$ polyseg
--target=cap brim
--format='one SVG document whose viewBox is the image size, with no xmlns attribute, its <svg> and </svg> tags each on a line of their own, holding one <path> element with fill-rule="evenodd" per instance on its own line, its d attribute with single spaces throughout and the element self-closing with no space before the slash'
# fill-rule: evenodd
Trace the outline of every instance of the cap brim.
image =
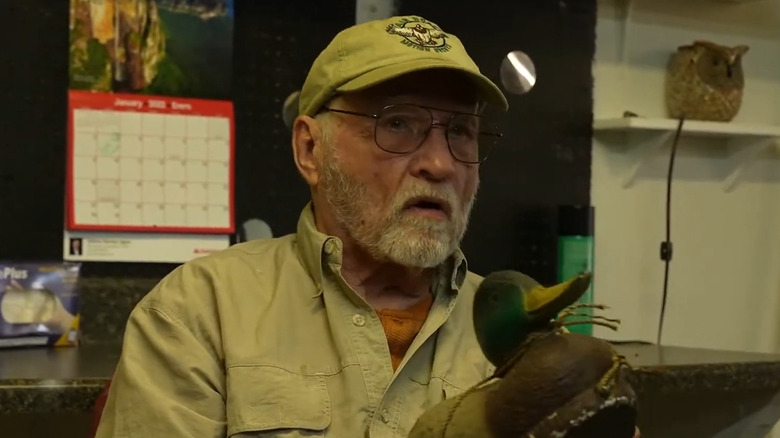
<svg viewBox="0 0 780 438">
<path fill-rule="evenodd" d="M 417 59 L 409 61 L 392 64 L 368 72 L 342 85 L 334 91 L 339 92 L 353 92 L 362 90 L 408 73 L 430 69 L 443 68 L 455 70 L 463 73 L 472 80 L 477 87 L 481 97 L 486 102 L 496 106 L 505 111 L 508 109 L 508 102 L 502 91 L 489 79 L 481 74 L 452 63 L 429 59 Z"/>
</svg>

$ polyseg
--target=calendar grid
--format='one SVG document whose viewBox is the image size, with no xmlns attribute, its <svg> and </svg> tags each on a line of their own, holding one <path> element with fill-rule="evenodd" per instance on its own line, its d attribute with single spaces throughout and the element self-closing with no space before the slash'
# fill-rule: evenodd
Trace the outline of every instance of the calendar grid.
<svg viewBox="0 0 780 438">
<path fill-rule="evenodd" d="M 231 102 L 146 96 L 88 93 L 71 90 L 69 117 L 69 158 L 67 191 L 68 207 L 68 228 L 74 230 L 143 231 L 203 233 L 232 233 L 234 229 L 233 180 L 234 132 Z"/>
</svg>

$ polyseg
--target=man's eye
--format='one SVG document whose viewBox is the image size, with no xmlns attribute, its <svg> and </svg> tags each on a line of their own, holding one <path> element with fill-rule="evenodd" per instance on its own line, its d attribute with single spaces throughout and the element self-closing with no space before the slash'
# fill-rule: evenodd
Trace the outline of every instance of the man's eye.
<svg viewBox="0 0 780 438">
<path fill-rule="evenodd" d="M 449 128 L 450 135 L 457 136 L 466 139 L 475 138 L 475 131 L 472 127 L 464 125 L 454 125 Z"/>
<path fill-rule="evenodd" d="M 408 126 L 408 125 L 407 121 L 401 118 L 392 118 L 389 123 L 391 127 L 398 128 Z"/>
<path fill-rule="evenodd" d="M 390 117 L 385 120 L 384 125 L 387 128 L 394 130 L 407 130 L 411 129 L 413 125 L 408 118 L 396 116 Z"/>
</svg>

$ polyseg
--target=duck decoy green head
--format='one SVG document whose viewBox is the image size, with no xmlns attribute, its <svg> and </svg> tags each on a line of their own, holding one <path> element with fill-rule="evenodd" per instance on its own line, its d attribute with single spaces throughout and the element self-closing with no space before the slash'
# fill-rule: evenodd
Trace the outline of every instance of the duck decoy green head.
<svg viewBox="0 0 780 438">
<path fill-rule="evenodd" d="M 533 332 L 554 330 L 558 327 L 552 321 L 561 311 L 575 303 L 590 285 L 591 274 L 583 273 L 563 282 L 550 287 L 545 287 L 529 276 L 517 271 L 507 270 L 493 272 L 485 277 L 476 292 L 473 310 L 474 327 L 478 341 L 487 359 L 496 367 L 501 367 Z"/>
</svg>

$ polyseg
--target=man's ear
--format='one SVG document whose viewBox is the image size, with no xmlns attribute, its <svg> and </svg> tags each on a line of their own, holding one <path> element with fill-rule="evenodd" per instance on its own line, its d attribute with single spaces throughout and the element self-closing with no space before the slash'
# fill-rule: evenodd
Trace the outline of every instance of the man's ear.
<svg viewBox="0 0 780 438">
<path fill-rule="evenodd" d="M 292 132 L 292 144 L 294 160 L 300 174 L 310 186 L 315 186 L 319 179 L 319 173 L 317 168 L 315 150 L 320 143 L 322 138 L 322 133 L 316 121 L 309 116 L 298 116 L 293 123 Z"/>
</svg>

